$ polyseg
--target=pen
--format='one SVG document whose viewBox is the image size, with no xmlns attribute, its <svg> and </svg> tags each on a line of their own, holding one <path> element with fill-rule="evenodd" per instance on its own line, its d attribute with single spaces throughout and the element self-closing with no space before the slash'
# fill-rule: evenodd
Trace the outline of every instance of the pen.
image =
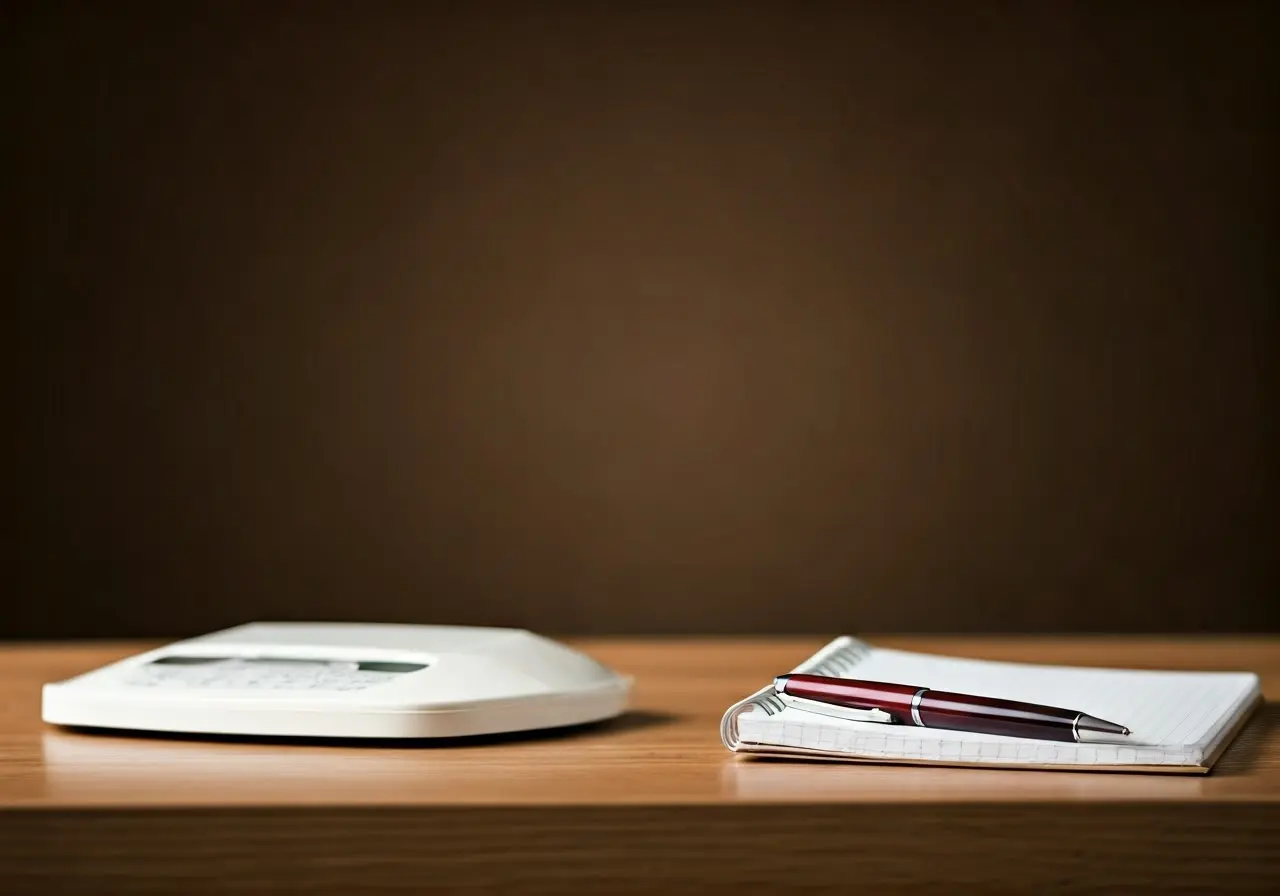
<svg viewBox="0 0 1280 896">
<path fill-rule="evenodd" d="M 1132 733 L 1127 727 L 1101 719 L 1080 711 L 988 697 L 947 692 L 923 687 L 802 674 L 777 676 L 773 686 L 785 703 L 810 710 L 849 719 L 1000 735 L 1079 743 L 1105 743 Z"/>
</svg>

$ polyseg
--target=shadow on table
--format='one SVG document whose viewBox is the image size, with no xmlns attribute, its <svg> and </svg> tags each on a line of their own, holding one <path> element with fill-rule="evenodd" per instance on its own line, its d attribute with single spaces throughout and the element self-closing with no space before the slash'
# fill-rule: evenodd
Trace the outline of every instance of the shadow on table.
<svg viewBox="0 0 1280 896">
<path fill-rule="evenodd" d="M 1258 709 L 1237 737 L 1226 749 L 1211 773 L 1216 776 L 1244 776 L 1254 773 L 1268 756 L 1280 755 L 1280 703 L 1266 702 Z"/>
<path fill-rule="evenodd" d="M 261 745 L 320 746 L 373 749 L 436 749 L 466 747 L 470 748 L 547 741 L 607 738 L 673 724 L 681 718 L 675 714 L 645 710 L 633 710 L 613 719 L 579 725 L 500 734 L 457 737 L 388 739 L 300 737 L 173 733 L 100 728 L 66 727 L 65 731 L 96 737 L 126 738 L 135 740 L 212 743 L 241 743 Z"/>
</svg>

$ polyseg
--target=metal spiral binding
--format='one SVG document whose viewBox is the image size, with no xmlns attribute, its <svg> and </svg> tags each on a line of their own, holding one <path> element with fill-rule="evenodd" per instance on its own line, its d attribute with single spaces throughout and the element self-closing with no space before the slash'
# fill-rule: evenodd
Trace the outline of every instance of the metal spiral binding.
<svg viewBox="0 0 1280 896">
<path fill-rule="evenodd" d="M 849 639 L 842 642 L 836 642 L 828 648 L 831 652 L 824 651 L 814 658 L 814 663 L 805 665 L 800 671 L 810 674 L 838 677 L 849 677 L 853 671 L 866 657 L 870 652 L 870 646 L 858 640 Z"/>
<path fill-rule="evenodd" d="M 811 664 L 805 664 L 796 671 L 803 673 L 835 677 L 850 677 L 852 672 L 869 655 L 871 647 L 863 642 L 851 639 L 843 639 L 830 645 L 816 656 Z M 770 715 L 775 714 L 783 709 L 785 705 L 774 693 L 769 693 L 756 698 L 752 702 Z"/>
<path fill-rule="evenodd" d="M 781 699 L 774 693 L 767 693 L 752 701 L 754 705 L 764 710 L 766 714 L 771 715 L 781 711 L 785 706 Z"/>
<path fill-rule="evenodd" d="M 835 640 L 821 650 L 808 662 L 797 668 L 794 672 L 839 677 L 849 677 L 854 668 L 865 659 L 871 649 L 867 644 L 850 637 L 844 637 Z M 724 744 L 734 750 L 737 746 L 736 717 L 757 708 L 767 715 L 774 715 L 784 710 L 785 704 L 770 686 L 733 705 L 722 719 L 721 731 Z"/>
</svg>

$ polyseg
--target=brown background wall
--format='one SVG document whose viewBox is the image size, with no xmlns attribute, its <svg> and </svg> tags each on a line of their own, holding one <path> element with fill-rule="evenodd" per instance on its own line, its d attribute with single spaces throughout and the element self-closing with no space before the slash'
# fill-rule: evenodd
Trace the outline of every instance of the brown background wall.
<svg viewBox="0 0 1280 896">
<path fill-rule="evenodd" d="M 1277 627 L 1276 498 L 1277 166 L 1275 33 L 1266 3 L 673 4 L 454 4 L 364 3 L 8 4 L 3 14 L 16 197 L 7 222 L 15 396 L 13 585 L 0 616 L 0 637 L 187 634 L 260 617 L 523 624 L 552 632 L 1248 629 Z"/>
</svg>

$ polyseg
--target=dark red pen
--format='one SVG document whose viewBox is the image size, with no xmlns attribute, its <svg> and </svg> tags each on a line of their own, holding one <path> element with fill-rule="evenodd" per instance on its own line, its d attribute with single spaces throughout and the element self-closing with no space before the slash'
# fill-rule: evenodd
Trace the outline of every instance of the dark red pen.
<svg viewBox="0 0 1280 896">
<path fill-rule="evenodd" d="M 774 687 L 778 694 L 815 704 L 845 708 L 853 713 L 832 713 L 845 718 L 916 725 L 914 726 L 1068 742 L 1100 743 L 1131 734 L 1128 728 L 1079 711 L 989 697 L 946 692 L 923 687 L 802 674 L 792 674 L 776 677 Z"/>
</svg>

